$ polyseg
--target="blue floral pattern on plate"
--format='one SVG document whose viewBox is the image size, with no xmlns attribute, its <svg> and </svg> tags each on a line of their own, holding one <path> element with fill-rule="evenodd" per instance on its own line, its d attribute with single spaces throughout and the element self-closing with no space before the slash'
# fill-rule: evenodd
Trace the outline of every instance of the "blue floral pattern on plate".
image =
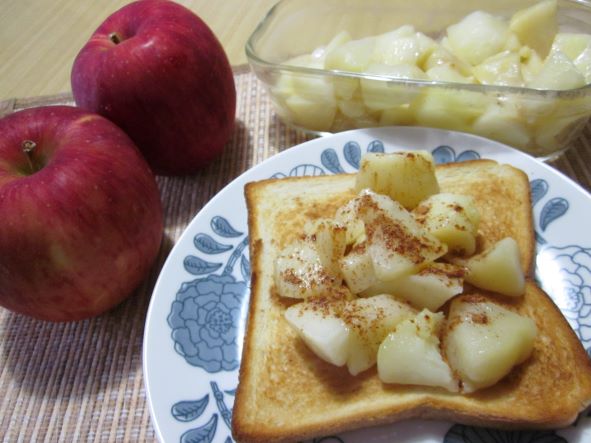
<svg viewBox="0 0 591 443">
<path fill-rule="evenodd" d="M 218 414 L 214 413 L 204 425 L 185 431 L 180 437 L 180 443 L 211 443 L 216 435 L 218 420 Z M 181 401 L 172 406 L 171 412 L 176 419 L 180 421 L 188 421 L 198 419 L 204 411 L 208 404 L 209 400 L 209 394 L 201 399 L 193 401 Z M 211 387 L 215 398 L 218 410 L 228 429 L 231 429 L 231 412 L 226 405 L 224 401 L 224 395 L 215 382 L 210 382 Z M 234 440 L 228 435 L 223 443 L 230 443 Z"/>
<path fill-rule="evenodd" d="M 437 164 L 443 164 L 453 162 L 458 162 L 471 160 L 475 160 L 480 158 L 480 154 L 478 152 L 471 150 L 467 150 L 463 151 L 456 155 L 455 149 L 450 146 L 445 145 L 441 145 L 434 149 L 433 149 L 432 153 L 434 160 Z"/>
<path fill-rule="evenodd" d="M 209 373 L 216 373 L 222 371 L 232 371 L 238 368 L 239 362 L 238 328 L 241 309 L 248 287 L 247 282 L 250 277 L 250 265 L 245 253 L 248 242 L 247 235 L 235 246 L 217 240 L 207 233 L 198 233 L 193 240 L 194 247 L 203 254 L 213 256 L 233 250 L 220 276 L 214 273 L 223 263 L 214 263 L 196 256 L 188 255 L 183 262 L 183 266 L 189 274 L 206 276 L 182 284 L 172 304 L 167 320 L 172 332 L 175 349 L 189 364 L 203 369 Z M 188 422 L 199 419 L 207 408 L 209 401 L 209 393 L 197 400 L 182 400 L 172 405 L 171 414 L 177 421 Z M 214 413 L 205 424 L 188 430 L 180 436 L 180 443 L 211 443 L 215 437 L 218 425 L 218 414 Z M 214 234 L 225 239 L 242 237 L 243 233 L 236 230 L 224 217 L 214 216 L 209 224 Z M 231 428 L 231 412 L 224 400 L 224 394 L 213 380 L 210 384 L 218 410 L 229 432 Z M 239 259 L 242 280 L 238 281 L 232 274 Z M 234 395 L 235 389 L 226 391 L 226 395 Z M 229 435 L 225 441 L 231 442 Z"/>
<path fill-rule="evenodd" d="M 211 373 L 235 370 L 239 363 L 237 338 L 238 320 L 246 291 L 249 272 L 248 259 L 242 254 L 249 241 L 246 236 L 238 245 L 230 257 L 221 275 L 212 274 L 221 267 L 221 263 L 213 263 L 194 256 L 188 256 L 184 261 L 185 270 L 191 274 L 209 274 L 205 277 L 183 283 L 172 303 L 168 323 L 172 330 L 172 337 L 175 344 L 175 350 L 184 357 L 187 363 L 202 368 Z M 194 238 L 197 248 L 210 255 L 229 250 L 233 246 L 218 243 L 210 237 L 200 233 Z M 233 266 L 240 256 L 244 281 L 237 281 L 232 274 Z M 206 238 L 205 244 L 198 240 Z"/>
<path fill-rule="evenodd" d="M 178 261 L 187 277 L 177 288 L 174 298 L 170 303 L 167 319 L 173 349 L 190 367 L 203 371 L 196 381 L 186 380 L 187 391 L 196 393 L 173 401 L 169 407 L 169 415 L 180 427 L 175 442 L 231 442 L 231 407 L 236 388 L 236 381 L 221 388 L 219 376 L 226 374 L 237 374 L 240 356 L 240 316 L 247 302 L 250 267 L 247 247 L 249 238 L 222 215 L 212 215 L 209 221 L 210 232 L 202 229 L 191 237 L 193 249 Z M 552 183 L 539 177 L 530 181 L 535 216 L 538 257 L 545 256 L 553 263 L 560 265 L 559 278 L 554 287 L 546 289 L 555 300 L 588 350 L 591 343 L 591 246 L 571 243 L 556 245 L 556 236 L 548 233 L 573 209 L 568 195 L 552 195 Z M 280 177 L 331 174 L 357 171 L 363 152 L 386 152 L 390 150 L 388 143 L 377 138 L 363 142 L 353 137 L 336 145 L 330 137 L 322 140 L 324 145 L 314 160 L 308 156 L 302 161 L 293 161 L 274 165 L 288 169 L 267 171 L 266 177 Z M 569 442 L 566 438 L 554 431 L 535 432 L 517 431 L 503 431 L 452 424 L 438 442 L 444 443 L 505 442 L 514 441 L 556 443 Z M 432 144 L 430 149 L 437 164 L 481 158 L 480 149 L 467 148 L 465 142 L 460 149 L 447 139 L 445 144 Z M 344 443 L 348 441 L 346 435 L 315 438 L 312 443 Z M 206 385 L 208 389 L 200 391 Z"/>
</svg>

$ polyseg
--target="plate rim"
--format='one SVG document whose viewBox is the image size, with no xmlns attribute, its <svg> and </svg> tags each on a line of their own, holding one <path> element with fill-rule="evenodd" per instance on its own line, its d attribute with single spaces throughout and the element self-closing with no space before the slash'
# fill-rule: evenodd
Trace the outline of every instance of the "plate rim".
<svg viewBox="0 0 591 443">
<path fill-rule="evenodd" d="M 571 190 L 576 192 L 591 202 L 591 194 L 581 185 L 561 171 L 542 161 L 526 153 L 507 145 L 478 135 L 443 129 L 420 127 L 396 126 L 354 129 L 319 137 L 288 147 L 244 171 L 232 180 L 206 202 L 189 221 L 172 247 L 162 265 L 152 291 L 144 323 L 144 331 L 142 341 L 142 371 L 143 381 L 151 422 L 159 442 L 166 443 L 161 428 L 161 423 L 156 415 L 153 394 L 150 389 L 150 379 L 148 363 L 150 324 L 154 317 L 159 301 L 159 293 L 170 268 L 181 246 L 185 244 L 190 235 L 194 235 L 193 228 L 209 210 L 219 204 L 226 194 L 236 192 L 236 186 L 243 193 L 244 184 L 251 179 L 259 180 L 264 178 L 255 178 L 257 174 L 265 170 L 269 165 L 282 162 L 301 151 L 312 150 L 314 146 L 323 144 L 328 145 L 335 139 L 345 139 L 349 137 L 367 136 L 382 140 L 381 134 L 398 131 L 402 133 L 401 138 L 423 133 L 427 135 L 441 136 L 445 138 L 452 138 L 457 137 L 466 141 L 472 140 L 484 145 L 477 148 L 499 150 L 500 153 L 515 156 L 521 161 L 532 162 L 556 179 L 564 182 Z"/>
</svg>

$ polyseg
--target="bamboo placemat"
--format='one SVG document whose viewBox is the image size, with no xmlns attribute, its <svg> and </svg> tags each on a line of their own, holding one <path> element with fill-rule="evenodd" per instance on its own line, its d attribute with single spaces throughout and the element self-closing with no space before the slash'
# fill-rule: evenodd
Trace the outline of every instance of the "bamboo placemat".
<svg viewBox="0 0 591 443">
<path fill-rule="evenodd" d="M 154 284 L 168 253 L 187 225 L 206 202 L 239 174 L 284 149 L 311 138 L 282 124 L 273 112 L 263 88 L 246 66 L 235 68 L 235 79 L 237 90 L 237 122 L 234 134 L 221 157 L 196 175 L 184 177 L 157 177 L 165 212 L 165 236 L 157 262 L 143 284 L 122 304 L 110 312 L 96 318 L 78 322 L 56 324 L 34 320 L 0 309 L 0 437 L 4 442 L 33 441 L 58 442 L 96 441 L 147 442 L 156 440 L 149 413 L 142 373 L 142 343 L 146 313 Z M 583 186 L 587 191 L 591 190 L 591 125 L 587 125 L 581 137 L 573 142 L 573 147 L 552 165 Z M 29 107 L 50 104 L 73 104 L 70 94 L 57 96 L 0 102 L 0 115 Z"/>
</svg>

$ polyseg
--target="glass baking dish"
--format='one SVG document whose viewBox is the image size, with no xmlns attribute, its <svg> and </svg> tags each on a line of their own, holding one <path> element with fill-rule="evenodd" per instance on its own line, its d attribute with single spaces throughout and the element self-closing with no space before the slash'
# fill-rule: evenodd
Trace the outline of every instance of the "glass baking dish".
<svg viewBox="0 0 591 443">
<path fill-rule="evenodd" d="M 344 33 L 348 39 L 360 41 L 411 25 L 411 29 L 437 41 L 446 36 L 446 29 L 474 11 L 482 11 L 509 20 L 513 13 L 537 2 L 524 0 L 477 0 L 469 2 L 442 0 L 435 2 L 428 0 L 281 0 L 268 13 L 246 43 L 246 54 L 253 71 L 264 84 L 277 113 L 288 125 L 316 134 L 324 134 L 364 127 L 403 125 L 433 127 L 472 133 L 500 141 L 543 159 L 553 158 L 568 147 L 570 141 L 580 133 L 591 115 L 591 85 L 586 81 L 582 86 L 566 90 L 540 90 L 521 86 L 463 83 L 445 80 L 403 78 L 379 71 L 368 72 L 325 68 L 326 55 Z M 591 33 L 591 3 L 585 1 L 561 0 L 557 2 L 558 32 Z"/>
</svg>

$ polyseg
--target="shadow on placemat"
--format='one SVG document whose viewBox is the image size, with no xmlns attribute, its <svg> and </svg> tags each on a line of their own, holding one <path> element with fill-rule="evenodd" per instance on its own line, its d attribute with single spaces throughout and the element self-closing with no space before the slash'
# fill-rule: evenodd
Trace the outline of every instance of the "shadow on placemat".
<svg viewBox="0 0 591 443">
<path fill-rule="evenodd" d="M 168 177 L 160 176 L 156 178 L 159 186 L 165 217 L 165 230 L 176 240 L 182 231 L 197 213 L 207 202 L 236 177 L 251 167 L 251 160 L 254 147 L 247 128 L 241 120 L 237 120 L 232 138 L 227 143 L 222 154 L 211 163 L 196 174 L 178 177 Z"/>
<path fill-rule="evenodd" d="M 556 159 L 547 163 L 554 167 L 579 184 L 588 192 L 591 192 L 591 121 L 585 127 L 579 137 L 573 141 L 570 149 Z"/>
</svg>

